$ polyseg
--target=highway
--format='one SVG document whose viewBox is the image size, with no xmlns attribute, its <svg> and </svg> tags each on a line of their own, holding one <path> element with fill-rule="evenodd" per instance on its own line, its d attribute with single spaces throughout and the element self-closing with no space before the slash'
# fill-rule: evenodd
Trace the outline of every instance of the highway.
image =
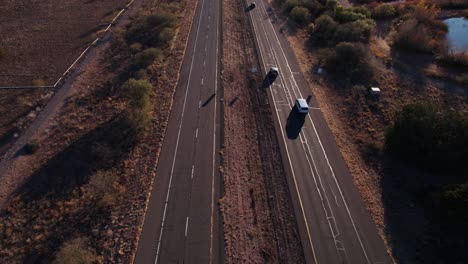
<svg viewBox="0 0 468 264">
<path fill-rule="evenodd" d="M 284 35 L 279 32 L 279 25 L 267 2 L 259 0 L 255 9 L 249 12 L 262 65 L 265 72 L 272 66 L 278 67 L 280 74 L 272 84 L 267 87 L 283 158 L 287 173 L 288 182 L 292 195 L 295 213 L 301 235 L 301 239 L 307 263 L 392 263 L 386 251 L 385 247 L 355 185 L 334 139 L 314 98 L 309 103 L 310 109 L 309 114 L 303 119 L 291 111 L 295 98 L 306 98 L 311 94 L 311 90 L 301 73 L 298 63 Z"/>
<path fill-rule="evenodd" d="M 218 95 L 216 93 L 218 87 L 220 54 L 220 2 L 216 0 L 200 0 L 197 4 L 177 86 L 172 109 L 159 158 L 151 194 L 134 262 L 138 264 L 159 263 L 222 263 L 223 251 L 222 244 L 223 238 L 217 205 L 220 194 L 219 169 L 219 154 L 221 129 L 220 124 L 221 118 Z"/>
</svg>

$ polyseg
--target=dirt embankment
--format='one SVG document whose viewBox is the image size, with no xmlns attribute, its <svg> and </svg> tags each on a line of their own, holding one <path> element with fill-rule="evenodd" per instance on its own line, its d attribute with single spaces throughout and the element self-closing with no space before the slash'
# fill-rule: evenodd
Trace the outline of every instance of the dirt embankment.
<svg viewBox="0 0 468 264">
<path fill-rule="evenodd" d="M 243 10 L 243 2 L 238 0 L 223 0 L 223 30 L 222 83 L 224 94 L 224 135 L 223 162 L 224 196 L 219 200 L 224 222 L 224 233 L 226 249 L 226 263 L 304 263 L 300 239 L 282 163 L 275 133 L 273 120 L 268 103 L 267 92 L 261 88 L 262 78 L 248 19 Z"/>
<path fill-rule="evenodd" d="M 3 189 L 6 185 L 2 184 L 1 193 L 9 193 L 8 202 L 0 212 L 0 263 L 50 263 L 64 243 L 79 238 L 85 242 L 85 250 L 95 255 L 98 262 L 111 263 L 131 263 L 142 223 L 159 153 L 186 44 L 195 7 L 197 1 L 185 1 L 178 5 L 178 30 L 170 48 L 163 51 L 161 61 L 146 70 L 155 91 L 151 99 L 154 106 L 152 122 L 147 132 L 135 141 L 129 140 L 128 133 L 122 130 L 122 111 L 126 107 L 118 92 L 130 62 L 125 60 L 117 70 L 110 70 L 109 55 L 112 51 L 107 43 L 99 47 L 89 55 L 78 77 L 73 83 L 64 105 L 42 127 L 33 137 L 38 147 L 34 154 L 17 156 L 5 176 L 10 180 L 9 189 Z M 146 10 L 156 11 L 159 5 L 149 1 L 136 1 L 136 5 Z M 133 19 L 125 16 L 122 27 Z M 136 14 L 136 10 L 132 9 L 129 13 Z"/>
</svg>

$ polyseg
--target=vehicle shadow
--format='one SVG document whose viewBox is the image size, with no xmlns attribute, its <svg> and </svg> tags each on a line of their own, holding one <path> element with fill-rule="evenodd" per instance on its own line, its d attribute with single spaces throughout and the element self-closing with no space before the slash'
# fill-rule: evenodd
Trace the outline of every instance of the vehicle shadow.
<svg viewBox="0 0 468 264">
<path fill-rule="evenodd" d="M 292 108 L 287 119 L 286 128 L 286 132 L 288 139 L 296 139 L 299 135 L 304 124 L 306 115 L 299 113 L 295 107 L 292 107 Z"/>
<path fill-rule="evenodd" d="M 265 89 L 271 86 L 274 81 L 275 81 L 276 77 L 268 73 L 265 77 L 263 81 L 262 87 Z"/>
</svg>

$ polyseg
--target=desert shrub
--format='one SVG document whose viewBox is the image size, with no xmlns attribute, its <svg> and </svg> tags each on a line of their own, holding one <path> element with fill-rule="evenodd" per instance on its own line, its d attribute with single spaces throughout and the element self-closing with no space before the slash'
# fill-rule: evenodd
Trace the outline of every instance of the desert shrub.
<svg viewBox="0 0 468 264">
<path fill-rule="evenodd" d="M 467 67 L 468 69 L 468 54 L 467 52 L 455 53 L 449 52 L 445 52 L 447 53 L 442 54 L 436 58 L 437 62 L 440 64 L 458 67 Z"/>
<path fill-rule="evenodd" d="M 53 264 L 91 264 L 97 262 L 97 257 L 93 251 L 89 250 L 86 246 L 85 238 L 78 238 L 65 243 L 64 243 L 60 249 L 57 253 Z"/>
<path fill-rule="evenodd" d="M 326 43 L 330 42 L 331 39 L 333 39 L 335 32 L 338 26 L 338 24 L 334 19 L 327 15 L 321 15 L 320 17 L 315 20 L 315 28 L 314 32 L 311 36 L 315 41 L 326 44 Z"/>
<path fill-rule="evenodd" d="M 132 53 L 136 53 L 140 51 L 141 51 L 142 47 L 142 45 L 140 43 L 136 42 L 134 43 L 133 43 L 129 46 L 130 50 Z"/>
<path fill-rule="evenodd" d="M 360 43 L 356 43 L 342 42 L 337 45 L 334 51 L 326 58 L 325 65 L 330 72 L 337 76 L 353 81 L 364 83 L 370 80 L 373 76 L 375 68 L 374 61 L 366 47 Z"/>
<path fill-rule="evenodd" d="M 136 42 L 140 43 L 144 46 L 149 47 L 157 47 L 161 48 L 167 46 L 169 42 L 175 34 L 176 19 L 175 15 L 168 13 L 161 13 L 155 14 L 150 16 L 144 17 L 134 22 L 133 26 L 127 31 L 126 38 L 127 43 L 132 43 Z"/>
<path fill-rule="evenodd" d="M 467 170 L 465 164 L 468 159 L 468 124 L 467 118 L 453 112 L 443 111 L 430 104 L 419 103 L 405 106 L 402 111 L 397 113 L 393 125 L 388 128 L 385 137 L 385 149 L 394 156 L 415 164 L 421 168 L 433 171 L 447 171 Z"/>
<path fill-rule="evenodd" d="M 387 18 L 394 17 L 395 15 L 395 9 L 392 4 L 384 3 L 377 6 L 377 7 L 373 9 L 372 14 L 373 17 L 376 18 Z"/>
<path fill-rule="evenodd" d="M 327 0 L 326 3 L 326 8 L 330 10 L 334 10 L 336 8 L 337 4 L 337 0 Z"/>
<path fill-rule="evenodd" d="M 415 19 L 409 19 L 402 22 L 397 31 L 393 36 L 393 45 L 398 48 L 403 49 L 415 51 L 426 52 L 431 52 L 435 48 L 434 44 L 429 27 L 419 22 Z"/>
<path fill-rule="evenodd" d="M 311 15 L 308 9 L 304 7 L 294 7 L 289 14 L 289 16 L 292 20 L 301 25 L 303 25 L 310 21 L 311 17 Z"/>
<path fill-rule="evenodd" d="M 334 37 L 336 42 L 341 42 L 345 41 L 350 42 L 368 42 L 370 37 L 371 33 L 375 26 L 374 20 L 370 19 L 359 20 L 339 25 L 335 33 Z"/>
<path fill-rule="evenodd" d="M 135 60 L 136 65 L 141 68 L 146 68 L 155 62 L 155 60 L 159 59 L 161 52 L 159 49 L 155 48 L 148 48 L 141 52 L 136 55 Z"/>
<path fill-rule="evenodd" d="M 293 9 L 294 8 L 300 6 L 300 4 L 299 0 L 287 0 L 283 5 L 283 7 L 286 13 L 289 14 Z"/>
<path fill-rule="evenodd" d="M 456 76 L 455 79 L 456 82 L 462 85 L 468 85 L 468 74 L 461 74 L 463 75 Z"/>
<path fill-rule="evenodd" d="M 89 187 L 91 194 L 95 201 L 98 207 L 104 208 L 115 205 L 117 203 L 119 194 L 118 189 L 118 176 L 115 172 L 111 171 L 98 171 L 90 177 L 89 183 Z"/>
<path fill-rule="evenodd" d="M 370 18 L 370 12 L 367 8 L 363 7 L 354 7 L 356 8 L 339 6 L 335 8 L 335 18 L 338 22 L 343 23 L 350 22 L 363 19 Z"/>
<path fill-rule="evenodd" d="M 436 195 L 438 199 L 439 203 L 439 209 L 437 213 L 441 216 L 441 220 L 447 225 L 451 225 L 455 224 L 457 228 L 461 226 L 466 230 L 468 227 L 468 183 L 461 184 L 452 185 L 445 187 L 443 191 Z"/>
<path fill-rule="evenodd" d="M 151 121 L 151 113 L 152 105 L 150 99 L 150 95 L 152 91 L 152 85 L 148 81 L 144 80 L 139 80 L 131 79 L 123 84 L 122 89 L 122 93 L 123 97 L 127 100 L 129 106 L 126 111 L 125 116 L 125 122 L 128 127 L 136 134 L 137 134 L 143 131 L 147 128 Z"/>
<path fill-rule="evenodd" d="M 44 86 L 46 86 L 46 82 L 44 80 L 40 79 L 36 79 L 32 81 L 33 86 L 39 87 Z"/>
<path fill-rule="evenodd" d="M 122 95 L 127 101 L 130 107 L 135 108 L 143 108 L 147 107 L 150 103 L 149 97 L 152 91 L 152 86 L 149 82 L 145 80 L 140 80 L 130 79 L 124 83 L 122 87 Z"/>
</svg>

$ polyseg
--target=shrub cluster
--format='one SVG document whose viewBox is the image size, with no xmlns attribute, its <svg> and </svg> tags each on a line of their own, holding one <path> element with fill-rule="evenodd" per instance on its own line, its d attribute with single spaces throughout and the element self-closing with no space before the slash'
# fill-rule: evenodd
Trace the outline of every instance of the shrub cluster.
<svg viewBox="0 0 468 264">
<path fill-rule="evenodd" d="M 393 45 L 401 49 L 423 52 L 433 52 L 442 48 L 445 42 L 445 35 L 447 31 L 447 26 L 442 22 L 435 19 L 441 10 L 434 4 L 421 0 L 416 5 L 408 4 L 398 8 L 397 13 L 399 13 L 401 20 L 393 37 Z"/>
<path fill-rule="evenodd" d="M 388 128 L 385 137 L 385 147 L 387 151 L 396 157 L 403 159 L 415 164 L 420 167 L 432 171 L 440 171 L 444 170 L 453 171 L 458 171 L 467 170 L 466 163 L 468 159 L 468 118 L 453 112 L 443 111 L 432 105 L 420 103 L 421 104 L 412 104 L 404 107 L 402 111 L 398 112 L 393 125 Z"/>
<path fill-rule="evenodd" d="M 371 33 L 375 27 L 375 21 L 370 18 L 370 11 L 363 7 L 349 8 L 339 6 L 335 8 L 334 17 L 327 14 L 323 14 L 315 20 L 315 25 L 314 30 L 311 34 L 311 39 L 316 43 L 323 45 L 332 45 L 341 42 L 359 42 L 368 43 Z"/>
</svg>

